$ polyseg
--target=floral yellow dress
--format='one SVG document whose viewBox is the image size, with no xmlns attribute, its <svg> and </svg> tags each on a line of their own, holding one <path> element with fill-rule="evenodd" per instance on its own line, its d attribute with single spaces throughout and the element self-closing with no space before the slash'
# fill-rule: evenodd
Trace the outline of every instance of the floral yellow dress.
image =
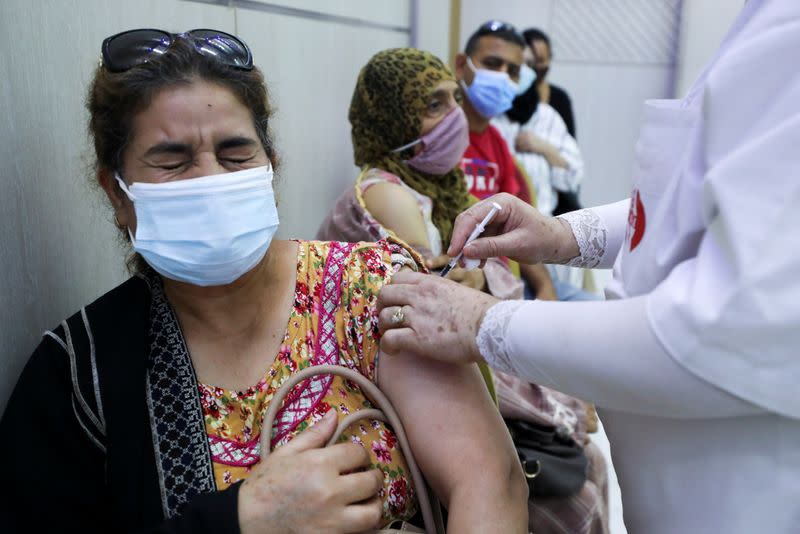
<svg viewBox="0 0 800 534">
<path fill-rule="evenodd" d="M 375 243 L 350 244 L 333 242 L 299 241 L 295 301 L 280 350 L 274 362 L 259 382 L 244 391 L 235 391 L 198 383 L 217 487 L 220 491 L 245 478 L 260 459 L 261 421 L 274 393 L 289 376 L 309 366 L 331 363 L 347 366 L 376 382 L 379 334 L 376 307 L 378 292 L 400 266 L 419 262 L 406 248 L 389 239 Z M 319 420 L 327 411 L 334 409 L 342 416 L 372 406 L 357 386 L 339 377 L 321 375 L 299 385 L 287 398 L 279 412 L 272 434 L 273 447 L 278 447 Z M 361 421 L 347 430 L 342 437 L 366 448 L 371 456 L 372 466 L 384 472 L 384 486 L 380 493 L 383 503 L 384 524 L 410 518 L 416 511 L 415 496 L 405 460 L 399 449 L 394 432 L 381 421 Z"/>
</svg>

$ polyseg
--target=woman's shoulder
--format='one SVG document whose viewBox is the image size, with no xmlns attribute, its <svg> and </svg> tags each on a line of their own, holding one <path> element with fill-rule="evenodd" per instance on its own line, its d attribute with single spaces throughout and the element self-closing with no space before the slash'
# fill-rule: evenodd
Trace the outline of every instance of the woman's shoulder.
<svg viewBox="0 0 800 534">
<path fill-rule="evenodd" d="M 353 243 L 334 241 L 299 241 L 301 248 L 308 252 L 301 255 L 307 263 L 315 264 L 323 269 L 323 277 L 332 271 L 341 272 L 343 280 L 343 284 L 365 279 L 375 285 L 382 285 L 398 270 L 404 267 L 417 271 L 424 271 L 424 261 L 419 253 L 400 239 L 390 236 L 375 242 L 359 242 Z"/>
<path fill-rule="evenodd" d="M 395 174 L 383 169 L 375 167 L 371 167 L 364 170 L 357 181 L 358 185 L 361 189 L 363 191 L 378 183 L 388 183 L 398 185 L 405 185 L 401 177 Z"/>
<path fill-rule="evenodd" d="M 136 274 L 102 295 L 65 319 L 55 328 L 45 331 L 44 337 L 54 339 L 60 345 L 68 345 L 76 341 L 74 331 L 83 331 L 86 335 L 91 336 L 95 330 L 120 327 L 124 325 L 131 325 L 130 319 L 134 316 L 145 317 L 150 302 L 151 288 L 147 276 Z"/>
<path fill-rule="evenodd" d="M 362 197 L 365 205 L 370 204 L 381 204 L 383 200 L 396 201 L 400 201 L 404 200 L 412 204 L 418 204 L 420 195 L 404 182 L 401 177 L 390 172 L 379 168 L 369 168 L 362 173 L 357 180 L 356 187 L 357 194 Z"/>
<path fill-rule="evenodd" d="M 112 390 L 120 383 L 118 379 L 127 380 L 140 375 L 137 371 L 144 368 L 146 357 L 136 358 L 134 352 L 146 356 L 146 324 L 150 298 L 145 280 L 135 275 L 43 333 L 43 337 L 28 361 L 18 381 L 12 396 L 19 399 L 58 397 L 60 393 L 71 396 L 72 413 L 91 442 L 100 449 L 104 448 L 105 428 L 100 390 L 108 391 L 108 381 L 112 381 Z"/>
</svg>

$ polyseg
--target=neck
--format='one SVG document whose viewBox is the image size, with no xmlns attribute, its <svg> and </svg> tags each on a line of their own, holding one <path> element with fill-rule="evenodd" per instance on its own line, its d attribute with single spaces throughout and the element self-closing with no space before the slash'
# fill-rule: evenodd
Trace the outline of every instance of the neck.
<svg viewBox="0 0 800 534">
<path fill-rule="evenodd" d="M 165 292 L 179 319 L 184 332 L 212 339 L 226 339 L 247 336 L 260 331 L 269 318 L 268 307 L 275 300 L 269 295 L 281 296 L 287 284 L 286 275 L 280 261 L 281 253 L 278 249 L 285 248 L 284 242 L 274 242 L 261 262 L 254 268 L 230 284 L 219 286 L 203 287 L 163 278 Z"/>
<path fill-rule="evenodd" d="M 471 104 L 468 97 L 465 97 L 463 103 L 463 108 L 468 121 L 470 132 L 483 133 L 490 123 L 490 119 L 485 118 L 476 111 Z"/>
</svg>

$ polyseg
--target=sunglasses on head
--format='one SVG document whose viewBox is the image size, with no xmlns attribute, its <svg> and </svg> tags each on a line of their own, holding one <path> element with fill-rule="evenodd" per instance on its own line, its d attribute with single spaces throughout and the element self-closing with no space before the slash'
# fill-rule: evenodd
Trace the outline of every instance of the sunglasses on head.
<svg viewBox="0 0 800 534">
<path fill-rule="evenodd" d="M 236 36 L 218 30 L 206 29 L 196 29 L 177 34 L 155 29 L 135 29 L 116 34 L 105 39 L 102 44 L 102 56 L 105 67 L 112 72 L 122 72 L 148 61 L 165 53 L 178 38 L 183 38 L 192 43 L 198 54 L 214 58 L 231 67 L 244 70 L 253 70 L 252 54 L 248 46 Z"/>
<path fill-rule="evenodd" d="M 477 33 L 481 35 L 485 35 L 495 33 L 513 33 L 517 34 L 519 33 L 515 26 L 509 23 L 498 20 L 492 20 L 483 24 L 478 28 Z"/>
</svg>

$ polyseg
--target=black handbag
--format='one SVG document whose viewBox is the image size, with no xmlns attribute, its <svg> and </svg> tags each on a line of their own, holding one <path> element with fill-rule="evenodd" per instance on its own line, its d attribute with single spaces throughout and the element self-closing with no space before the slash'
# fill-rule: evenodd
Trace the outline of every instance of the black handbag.
<svg viewBox="0 0 800 534">
<path fill-rule="evenodd" d="M 567 192 L 556 190 L 557 196 L 557 204 L 553 211 L 553 215 L 556 216 L 576 210 L 582 209 L 579 199 L 578 192 Z"/>
<path fill-rule="evenodd" d="M 556 428 L 515 419 L 504 419 L 513 441 L 528 482 L 530 496 L 540 498 L 564 498 L 576 494 L 583 486 L 587 478 L 588 460 L 582 447 L 569 437 L 558 432 Z"/>
</svg>

